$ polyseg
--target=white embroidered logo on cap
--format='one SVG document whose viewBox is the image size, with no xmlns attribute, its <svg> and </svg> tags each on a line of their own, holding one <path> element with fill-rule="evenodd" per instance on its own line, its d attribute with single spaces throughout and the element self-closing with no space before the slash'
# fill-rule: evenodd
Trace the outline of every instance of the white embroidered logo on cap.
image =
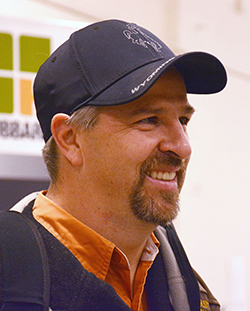
<svg viewBox="0 0 250 311">
<path fill-rule="evenodd" d="M 131 93 L 133 94 L 139 91 L 140 88 L 145 86 L 156 74 L 160 71 L 171 61 L 176 57 L 173 57 L 171 58 L 170 59 L 166 61 L 154 70 L 144 81 L 137 86 L 132 89 L 131 88 Z"/>
<path fill-rule="evenodd" d="M 140 45 L 144 47 L 144 48 L 148 48 L 148 46 L 151 46 L 157 53 L 161 52 L 161 50 L 162 46 L 156 41 L 142 31 L 137 25 L 133 24 L 129 24 L 127 25 L 128 29 L 123 31 L 123 33 L 128 39 L 132 41 L 132 43 Z M 143 36 L 146 39 L 142 39 L 139 35 Z"/>
</svg>

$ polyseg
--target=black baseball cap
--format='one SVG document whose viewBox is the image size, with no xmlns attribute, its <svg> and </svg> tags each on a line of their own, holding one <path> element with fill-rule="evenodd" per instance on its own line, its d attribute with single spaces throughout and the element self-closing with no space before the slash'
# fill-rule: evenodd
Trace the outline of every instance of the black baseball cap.
<svg viewBox="0 0 250 311">
<path fill-rule="evenodd" d="M 225 69 L 221 62 L 213 55 L 203 52 L 190 52 L 176 56 L 162 41 L 149 31 L 132 23 L 119 20 L 107 20 L 92 24 L 73 33 L 68 40 L 61 45 L 45 62 L 40 68 L 34 82 L 34 96 L 37 115 L 46 142 L 51 135 L 51 119 L 57 113 L 65 113 L 70 114 L 84 106 L 107 106 L 125 104 L 138 98 L 148 91 L 161 75 L 171 67 L 175 67 L 182 75 L 186 85 L 187 93 L 200 94 L 209 94 L 221 91 L 226 86 L 227 78 Z"/>
</svg>

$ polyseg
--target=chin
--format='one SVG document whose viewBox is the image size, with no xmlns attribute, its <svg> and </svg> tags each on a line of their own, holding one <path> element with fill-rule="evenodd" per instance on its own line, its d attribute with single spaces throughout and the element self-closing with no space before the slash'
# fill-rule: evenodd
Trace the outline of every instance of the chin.
<svg viewBox="0 0 250 311">
<path fill-rule="evenodd" d="M 159 225 L 163 226 L 170 222 L 176 218 L 178 214 L 180 209 L 179 202 L 179 193 L 164 193 L 157 197 L 156 198 L 150 197 L 148 195 L 140 193 L 136 193 L 131 199 L 130 204 L 131 204 L 131 208 L 135 216 L 140 220 L 150 224 Z"/>
</svg>

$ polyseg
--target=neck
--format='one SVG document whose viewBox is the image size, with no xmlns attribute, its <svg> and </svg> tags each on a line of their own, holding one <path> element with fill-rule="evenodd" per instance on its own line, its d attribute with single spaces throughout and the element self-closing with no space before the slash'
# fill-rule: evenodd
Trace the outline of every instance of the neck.
<svg viewBox="0 0 250 311">
<path fill-rule="evenodd" d="M 133 282 L 137 267 L 145 245 L 150 235 L 155 228 L 155 226 L 151 224 L 147 224 L 137 219 L 134 215 L 130 208 L 121 205 L 122 202 L 112 205 L 110 203 L 103 200 L 100 203 L 100 197 L 95 196 L 96 200 L 93 200 L 93 197 L 89 198 L 88 195 L 83 196 L 72 193 L 72 189 L 68 192 L 67 187 L 57 186 L 59 187 L 51 186 L 46 195 L 50 199 L 77 219 L 102 236 L 113 243 L 117 247 L 127 256 L 131 269 L 131 281 Z M 118 212 L 122 210 L 127 212 Z"/>
</svg>

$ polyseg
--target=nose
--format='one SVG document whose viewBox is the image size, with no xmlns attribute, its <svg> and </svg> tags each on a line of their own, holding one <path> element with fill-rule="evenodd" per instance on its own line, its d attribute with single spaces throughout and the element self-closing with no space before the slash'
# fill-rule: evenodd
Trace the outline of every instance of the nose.
<svg viewBox="0 0 250 311">
<path fill-rule="evenodd" d="M 171 126 L 169 126 L 163 127 L 161 136 L 161 140 L 158 146 L 159 150 L 162 152 L 171 152 L 175 154 L 179 158 L 184 160 L 190 158 L 192 151 L 192 150 L 187 132 L 185 126 L 183 126 L 179 121 L 177 122 Z"/>
</svg>

